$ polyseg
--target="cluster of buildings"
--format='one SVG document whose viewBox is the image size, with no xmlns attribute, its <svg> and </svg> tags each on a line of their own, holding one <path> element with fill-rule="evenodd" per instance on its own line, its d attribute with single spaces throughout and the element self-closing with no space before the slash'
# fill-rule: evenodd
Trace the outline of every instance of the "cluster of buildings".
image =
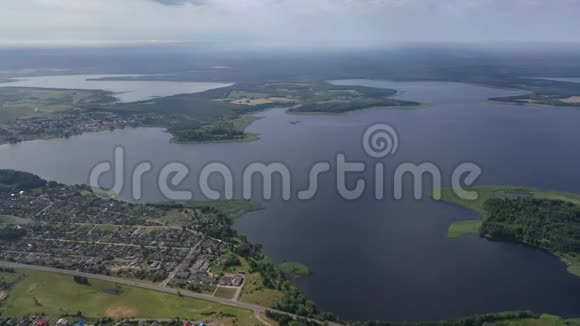
<svg viewBox="0 0 580 326">
<path fill-rule="evenodd" d="M 21 119 L 0 124 L 0 139 L 6 141 L 15 142 L 46 137 L 67 137 L 87 132 L 94 132 L 113 129 L 138 126 L 145 119 L 143 115 L 120 115 L 112 112 L 104 111 L 75 111 L 56 114 L 40 118 Z"/>
<path fill-rule="evenodd" d="M 20 192 L 12 193 L 0 192 L 0 214 L 28 218 L 34 221 L 47 222 L 123 225 L 150 225 L 149 221 L 164 215 L 164 209 L 149 205 L 138 205 L 111 200 L 105 200 L 93 195 L 89 187 L 84 185 L 72 186 L 58 185 L 48 188 L 42 192 Z M 158 226 L 161 223 L 153 223 Z"/>
<path fill-rule="evenodd" d="M 8 193 L 0 191 L 0 215 L 20 217 L 18 228 L 26 232 L 20 239 L 0 239 L 0 260 L 94 273 L 145 279 L 170 285 L 178 282 L 180 286 L 191 283 L 215 286 L 220 278 L 211 273 L 212 266 L 227 250 L 225 243 L 205 235 L 200 227 L 204 212 L 187 208 L 176 208 L 148 205 L 141 205 L 102 199 L 92 194 L 86 186 L 52 185 L 39 192 Z M 169 212 L 174 217 L 181 214 L 181 220 L 190 220 L 189 225 L 167 225 L 164 221 Z"/>
<path fill-rule="evenodd" d="M 189 284 L 193 284 L 201 286 L 215 286 L 219 280 L 219 276 L 212 273 L 211 270 L 213 263 L 224 253 L 223 248 L 223 244 L 211 238 L 206 238 L 200 246 L 201 250 L 200 254 L 194 254 L 187 257 L 184 260 L 176 270 L 176 272 L 170 282 L 170 285 L 177 287 L 186 288 Z M 189 288 L 194 290 L 196 288 Z"/>
<path fill-rule="evenodd" d="M 59 318 L 56 322 L 52 323 L 46 319 L 42 319 L 42 317 L 31 316 L 24 318 L 18 319 L 14 318 L 0 319 L 0 325 L 5 326 L 66 326 L 85 326 L 84 320 L 78 320 L 73 322 L 69 322 L 66 318 Z"/>
</svg>

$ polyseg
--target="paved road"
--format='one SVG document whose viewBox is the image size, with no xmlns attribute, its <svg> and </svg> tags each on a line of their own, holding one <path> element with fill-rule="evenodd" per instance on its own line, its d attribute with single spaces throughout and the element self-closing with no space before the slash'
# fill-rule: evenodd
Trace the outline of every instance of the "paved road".
<svg viewBox="0 0 580 326">
<path fill-rule="evenodd" d="M 1 261 L 0 262 L 0 266 L 21 269 L 28 269 L 49 272 L 80 276 L 131 286 L 139 287 L 143 288 L 177 295 L 178 291 L 182 296 L 205 300 L 222 304 L 254 311 L 257 316 L 261 313 L 265 312 L 268 310 L 278 313 L 287 315 L 293 318 L 298 318 L 296 315 L 262 306 L 252 304 L 213 296 L 189 291 L 163 287 L 158 285 L 135 281 L 109 276 L 96 274 L 92 274 L 75 271 L 59 269 L 49 267 L 34 265 L 30 265 Z M 328 325 L 339 325 L 337 324 L 331 323 Z M 312 320 L 318 322 L 320 321 Z"/>
</svg>

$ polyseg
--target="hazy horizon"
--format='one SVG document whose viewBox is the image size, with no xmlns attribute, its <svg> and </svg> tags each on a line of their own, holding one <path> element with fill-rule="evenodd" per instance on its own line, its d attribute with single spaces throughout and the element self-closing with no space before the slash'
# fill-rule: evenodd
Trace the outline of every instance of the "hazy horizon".
<svg viewBox="0 0 580 326">
<path fill-rule="evenodd" d="M 576 15 L 580 10 L 580 1 L 574 0 L 542 1 L 538 0 L 516 0 L 512 1 L 490 0 L 314 0 L 125 0 L 121 2 L 112 0 L 5 0 L 0 15 L 0 47 L 53 46 L 113 46 L 181 44 L 214 48 L 347 48 L 386 48 L 403 43 L 466 43 L 470 44 L 551 43 L 576 43 L 580 28 Z"/>
</svg>

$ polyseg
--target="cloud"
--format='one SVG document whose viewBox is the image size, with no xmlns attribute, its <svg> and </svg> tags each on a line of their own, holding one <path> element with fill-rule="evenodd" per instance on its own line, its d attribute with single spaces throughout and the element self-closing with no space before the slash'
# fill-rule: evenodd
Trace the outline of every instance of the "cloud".
<svg viewBox="0 0 580 326">
<path fill-rule="evenodd" d="M 371 0 L 115 0 L 0 0 L 2 7 L 0 11 L 0 41 L 45 40 L 118 40 L 203 41 L 250 47 L 257 45 L 281 44 L 291 48 L 298 45 L 324 47 L 328 44 L 338 44 L 346 46 L 387 46 L 395 42 L 547 42 L 577 42 L 580 26 L 577 14 L 580 10 L 580 0 Z"/>
<path fill-rule="evenodd" d="M 86 0 L 82 1 L 74 0 L 36 0 L 41 5 L 52 7 L 56 7 L 62 9 L 92 9 L 100 6 L 99 0 Z"/>
<path fill-rule="evenodd" d="M 198 6 L 202 5 L 206 5 L 208 3 L 207 0 L 150 0 L 159 3 L 163 5 L 174 6 L 181 6 L 187 4 L 192 4 Z"/>
</svg>

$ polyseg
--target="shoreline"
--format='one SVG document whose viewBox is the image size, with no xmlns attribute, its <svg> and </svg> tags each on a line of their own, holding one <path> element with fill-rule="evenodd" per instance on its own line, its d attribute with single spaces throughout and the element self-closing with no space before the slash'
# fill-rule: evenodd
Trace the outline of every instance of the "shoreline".
<svg viewBox="0 0 580 326">
<path fill-rule="evenodd" d="M 499 192 L 528 192 L 524 195 L 530 198 L 545 200 L 559 200 L 571 203 L 575 205 L 580 205 L 580 194 L 571 193 L 556 191 L 542 190 L 534 187 L 501 185 L 502 186 L 482 186 L 469 188 L 472 190 L 479 191 L 479 199 L 472 201 L 467 201 L 457 198 L 451 188 L 443 188 L 442 196 L 439 201 L 448 204 L 455 205 L 466 208 L 478 214 L 480 219 L 468 219 L 455 221 L 449 225 L 447 237 L 451 239 L 456 239 L 463 236 L 474 235 L 480 235 L 479 229 L 486 218 L 487 211 L 482 207 L 486 200 Z M 487 239 L 489 240 L 524 245 L 534 249 L 546 252 L 560 259 L 566 266 L 566 271 L 571 274 L 580 278 L 580 258 L 571 256 L 570 254 L 555 252 L 543 247 L 517 240 L 511 241 L 500 239 Z"/>
</svg>

